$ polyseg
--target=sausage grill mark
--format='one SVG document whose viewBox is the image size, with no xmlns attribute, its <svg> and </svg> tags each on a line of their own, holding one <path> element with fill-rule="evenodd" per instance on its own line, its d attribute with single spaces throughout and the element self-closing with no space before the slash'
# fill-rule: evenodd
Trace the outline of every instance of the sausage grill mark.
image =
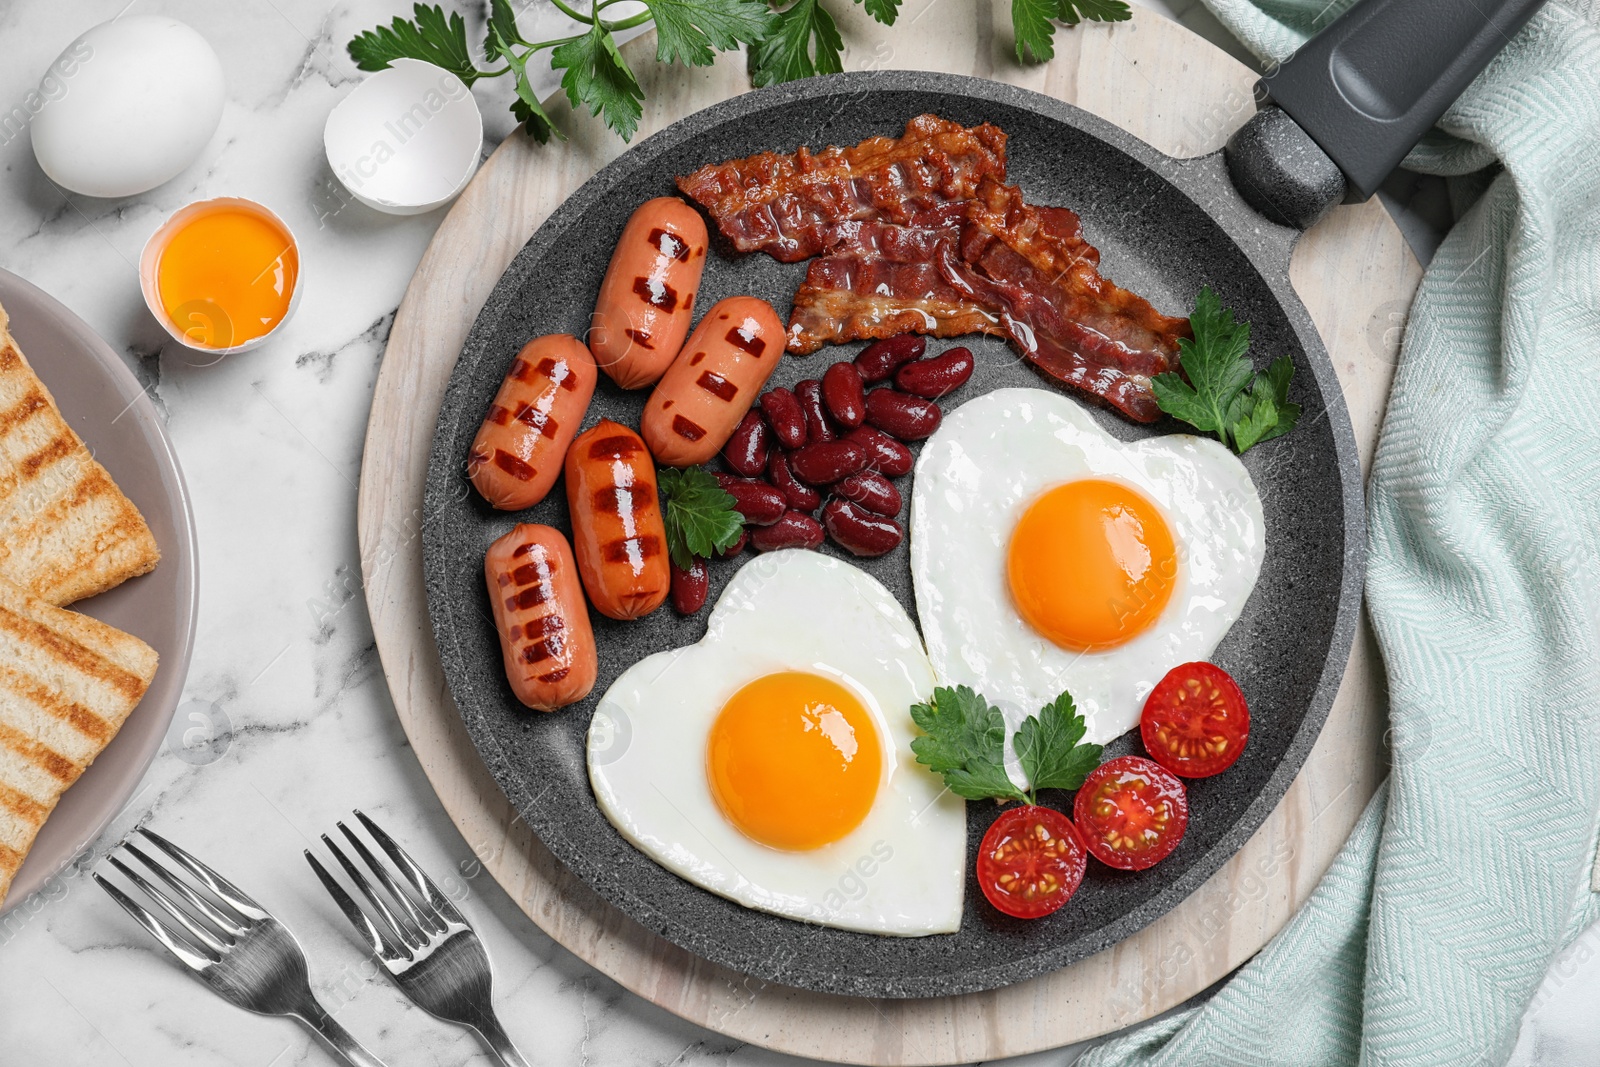
<svg viewBox="0 0 1600 1067">
<path fill-rule="evenodd" d="M 643 449 L 642 443 L 633 436 L 620 434 L 595 440 L 589 447 L 589 458 L 599 460 L 610 459 L 617 460 L 628 459 Z"/>
<path fill-rule="evenodd" d="M 680 414 L 673 417 L 672 430 L 688 441 L 696 441 L 705 436 L 706 430 Z"/>
<path fill-rule="evenodd" d="M 677 235 L 662 228 L 658 227 L 651 230 L 648 240 L 650 244 L 662 254 L 681 262 L 687 262 L 690 257 L 690 246 Z"/>
<path fill-rule="evenodd" d="M 625 513 L 630 516 L 637 514 L 647 502 L 655 496 L 655 488 L 646 485 L 635 484 L 630 486 L 597 489 L 593 496 L 594 509 L 598 513 L 621 517 Z"/>
<path fill-rule="evenodd" d="M 555 683 L 564 680 L 570 672 L 570 668 L 562 667 L 555 670 L 539 676 L 538 680 L 542 683 Z"/>
<path fill-rule="evenodd" d="M 699 387 L 726 402 L 731 402 L 738 393 L 738 387 L 722 376 L 712 371 L 706 370 L 700 375 L 696 383 Z"/>
<path fill-rule="evenodd" d="M 553 634 L 547 637 L 531 642 L 522 649 L 521 657 L 524 662 L 530 665 L 560 657 L 565 650 L 565 639 L 558 634 Z"/>
<path fill-rule="evenodd" d="M 493 461 L 495 466 L 521 481 L 528 481 L 535 477 L 537 472 L 533 467 L 516 456 L 501 449 L 495 449 Z"/>
<path fill-rule="evenodd" d="M 640 275 L 634 281 L 633 292 L 650 305 L 670 313 L 676 308 L 678 300 L 678 292 L 664 281 Z"/>
<path fill-rule="evenodd" d="M 651 336 L 647 331 L 641 330 L 637 330 L 631 327 L 624 328 L 624 334 L 634 343 L 643 348 L 653 350 L 654 346 L 651 340 Z"/>
<path fill-rule="evenodd" d="M 761 356 L 766 346 L 765 340 L 748 331 L 743 326 L 730 328 L 725 338 L 728 342 L 757 358 Z"/>
<path fill-rule="evenodd" d="M 553 593 L 552 584 L 545 582 L 525 586 L 516 593 L 506 599 L 505 603 L 508 610 L 515 611 L 527 610 L 542 604 L 549 600 Z"/>
<path fill-rule="evenodd" d="M 631 565 L 637 572 L 643 562 L 660 554 L 661 550 L 660 540 L 653 535 L 618 539 L 607 544 L 603 550 L 603 556 L 607 562 Z"/>
</svg>

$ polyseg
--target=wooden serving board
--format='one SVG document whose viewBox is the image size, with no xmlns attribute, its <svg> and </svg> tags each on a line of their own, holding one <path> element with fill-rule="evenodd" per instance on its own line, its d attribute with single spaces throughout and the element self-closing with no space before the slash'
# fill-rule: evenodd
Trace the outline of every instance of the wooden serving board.
<svg viewBox="0 0 1600 1067">
<path fill-rule="evenodd" d="M 554 98 L 547 107 L 573 139 L 540 146 L 517 134 L 500 145 L 449 213 L 424 255 L 393 324 L 372 404 L 359 497 L 359 527 L 366 595 L 381 659 L 402 724 L 440 799 L 483 863 L 531 919 L 558 942 L 633 992 L 678 1015 L 741 1041 L 816 1059 L 883 1065 L 962 1063 L 1011 1056 L 1079 1041 L 1150 1018 L 1207 987 L 1256 953 L 1305 900 L 1336 853 L 1382 775 L 1383 680 L 1377 652 L 1364 625 L 1321 739 L 1279 807 L 1241 851 L 1185 902 L 1132 938 L 1071 967 L 1004 989 L 961 997 L 894 1001 L 829 996 L 764 983 L 704 962 L 623 917 L 565 871 L 521 822 L 477 756 L 444 684 L 428 619 L 421 565 L 420 523 L 426 466 L 440 399 L 470 326 L 504 268 L 553 209 L 626 146 L 595 121 Z M 833 3 L 847 47 L 846 69 L 913 68 L 981 76 L 1033 89 L 1092 111 L 1176 157 L 1214 152 L 1252 113 L 1255 73 L 1175 23 L 1139 8 L 1128 24 L 1084 26 L 1057 34 L 1058 56 L 1047 65 L 1023 67 L 1013 57 L 1007 6 L 990 0 L 907 0 L 893 29 L 877 25 L 855 4 Z M 1290 277 L 1322 335 L 1344 386 L 1365 468 L 1371 457 L 1406 313 L 1422 272 L 1391 219 L 1375 202 L 1340 208 L 1301 239 Z M 710 68 L 663 67 L 653 59 L 654 39 L 648 35 L 625 46 L 647 94 L 640 138 L 719 100 L 750 90 L 743 56 L 730 54 Z"/>
</svg>

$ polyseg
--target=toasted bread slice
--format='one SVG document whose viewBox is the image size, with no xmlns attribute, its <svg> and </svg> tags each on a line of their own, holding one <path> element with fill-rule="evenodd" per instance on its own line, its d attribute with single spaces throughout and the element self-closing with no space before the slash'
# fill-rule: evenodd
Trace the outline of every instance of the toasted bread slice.
<svg viewBox="0 0 1600 1067">
<path fill-rule="evenodd" d="M 153 680 L 159 659 L 155 651 L 139 639 L 92 618 L 51 605 L 9 581 L 0 578 L 0 903 L 4 899 L 14 876 L 60 796 L 111 741 Z"/>
<path fill-rule="evenodd" d="M 31 368 L 9 332 L 6 312 L 0 307 L 0 578 L 7 578 L 57 606 L 99 593 L 156 567 L 160 552 L 144 519 L 63 418 L 49 392 Z"/>
</svg>

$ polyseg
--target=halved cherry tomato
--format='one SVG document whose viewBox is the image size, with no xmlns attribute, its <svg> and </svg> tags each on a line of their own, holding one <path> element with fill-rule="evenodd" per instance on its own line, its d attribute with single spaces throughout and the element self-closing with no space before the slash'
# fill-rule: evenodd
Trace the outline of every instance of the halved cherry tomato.
<svg viewBox="0 0 1600 1067">
<path fill-rule="evenodd" d="M 1188 824 L 1187 794 L 1181 780 L 1153 761 L 1138 756 L 1123 756 L 1106 762 L 1090 773 L 1075 797 L 1074 815 L 1079 834 L 1089 852 L 1107 865 L 1124 870 L 1144 870 L 1168 856 L 1179 845 Z"/>
<path fill-rule="evenodd" d="M 1238 685 L 1223 669 L 1207 662 L 1191 662 L 1174 667 L 1154 688 L 1144 706 L 1141 717 L 1141 734 L 1147 751 L 1158 762 L 1180 776 L 1195 778 L 1212 776 L 1228 769 L 1240 756 L 1248 739 L 1250 720 L 1247 703 Z"/>
<path fill-rule="evenodd" d="M 1088 858 L 1078 833 L 1065 815 L 1046 807 L 1023 805 L 1001 813 L 985 834 L 979 850 L 976 867 L 978 881 L 986 898 L 1001 912 L 1019 918 L 1038 918 L 1054 912 L 1068 901 L 1082 881 Z"/>
</svg>

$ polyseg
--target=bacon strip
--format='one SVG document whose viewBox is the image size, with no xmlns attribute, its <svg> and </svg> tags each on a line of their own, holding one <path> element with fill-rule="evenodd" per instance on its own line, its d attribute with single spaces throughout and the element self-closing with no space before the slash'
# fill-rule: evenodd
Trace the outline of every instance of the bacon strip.
<svg viewBox="0 0 1600 1067">
<path fill-rule="evenodd" d="M 841 222 L 875 220 L 907 225 L 946 206 L 970 199 L 983 179 L 1005 177 L 1005 133 L 987 122 L 970 128 L 927 114 L 910 119 L 901 138 L 873 137 L 852 147 L 828 147 L 815 154 L 803 146 L 791 155 L 768 152 L 704 167 L 676 181 L 680 190 L 705 208 L 724 236 L 741 252 L 765 251 L 781 262 L 797 262 L 819 254 L 833 243 L 835 229 Z"/>
<path fill-rule="evenodd" d="M 1042 372 L 1108 403 L 1133 420 L 1152 423 L 1161 415 L 1149 382 L 1154 375 L 1178 368 L 1178 339 L 1191 335 L 1188 319 L 1161 314 L 1143 298 L 1110 282 L 1097 271 L 1098 256 L 1074 251 L 1055 234 L 1059 220 L 1024 202 L 1019 188 L 986 180 L 966 210 L 956 251 L 943 262 L 947 274 L 972 302 L 997 311 L 1014 346 Z"/>
<path fill-rule="evenodd" d="M 887 337 L 912 332 L 947 338 L 976 332 L 1006 336 L 998 315 L 968 299 L 964 291 L 947 280 L 939 264 L 951 255 L 960 235 L 959 223 L 940 227 L 903 226 L 879 221 L 850 222 L 837 227 L 837 241 L 827 254 L 811 261 L 804 281 L 794 296 L 788 334 L 787 351 L 807 355 L 826 344 Z"/>
</svg>

